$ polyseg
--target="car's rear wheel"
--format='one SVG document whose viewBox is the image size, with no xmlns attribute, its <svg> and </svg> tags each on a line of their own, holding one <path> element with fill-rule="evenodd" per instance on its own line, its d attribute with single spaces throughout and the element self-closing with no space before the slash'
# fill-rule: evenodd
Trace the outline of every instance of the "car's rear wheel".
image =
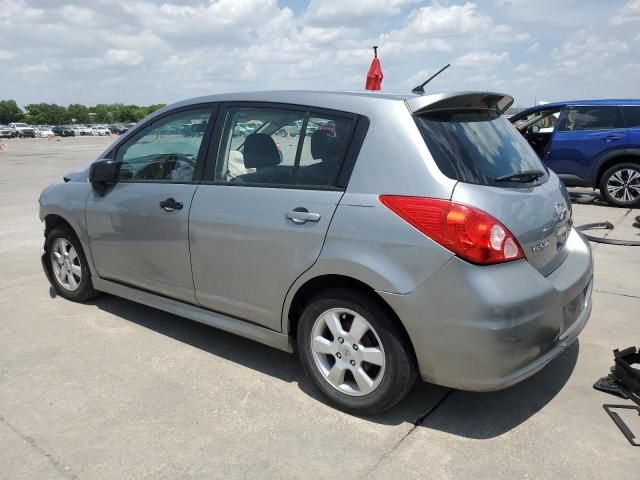
<svg viewBox="0 0 640 480">
<path fill-rule="evenodd" d="M 297 340 L 301 360 L 306 372 L 320 390 L 333 405 L 348 412 L 363 415 L 371 415 L 381 413 L 391 408 L 409 392 L 417 377 L 417 370 L 410 345 L 392 318 L 379 303 L 360 293 L 343 289 L 329 290 L 307 303 L 303 311 L 298 327 Z"/>
<path fill-rule="evenodd" d="M 45 249 L 50 276 L 53 286 L 59 295 L 69 300 L 80 302 L 88 300 L 97 294 L 92 285 L 91 276 L 83 250 L 75 234 L 69 228 L 55 228 L 48 234 L 45 244 Z"/>
<path fill-rule="evenodd" d="M 600 190 L 603 197 L 610 203 L 617 206 L 632 208 L 640 206 L 640 165 L 635 163 L 621 163 L 613 166 L 605 171 L 601 177 L 600 186 Z"/>
</svg>

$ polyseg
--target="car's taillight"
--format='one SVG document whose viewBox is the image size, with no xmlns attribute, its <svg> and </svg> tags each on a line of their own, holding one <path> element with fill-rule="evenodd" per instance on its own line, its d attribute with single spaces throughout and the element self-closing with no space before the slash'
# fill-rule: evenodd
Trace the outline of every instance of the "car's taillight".
<svg viewBox="0 0 640 480">
<path fill-rule="evenodd" d="M 522 250 L 512 233 L 497 220 L 482 210 L 473 207 L 442 199 L 409 196 L 381 195 L 379 199 L 381 203 L 425 235 L 467 261 L 478 264 L 493 264 L 516 260 L 524 257 Z"/>
</svg>

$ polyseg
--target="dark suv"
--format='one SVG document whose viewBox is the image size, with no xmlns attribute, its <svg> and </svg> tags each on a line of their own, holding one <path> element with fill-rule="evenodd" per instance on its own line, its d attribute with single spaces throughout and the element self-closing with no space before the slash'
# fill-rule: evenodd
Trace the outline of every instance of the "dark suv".
<svg viewBox="0 0 640 480">
<path fill-rule="evenodd" d="M 613 205 L 628 207 L 640 207 L 640 100 L 593 100 L 585 101 L 562 102 L 542 105 L 521 112 L 510 119 L 531 145 L 547 166 L 553 170 L 569 186 L 586 186 L 600 189 L 602 196 Z"/>
</svg>

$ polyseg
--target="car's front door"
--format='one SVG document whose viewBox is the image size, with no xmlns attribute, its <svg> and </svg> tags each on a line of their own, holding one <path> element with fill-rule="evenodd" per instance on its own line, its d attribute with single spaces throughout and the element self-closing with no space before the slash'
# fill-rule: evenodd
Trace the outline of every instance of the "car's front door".
<svg viewBox="0 0 640 480">
<path fill-rule="evenodd" d="M 611 151 L 625 148 L 629 136 L 625 129 L 619 106 L 569 106 L 564 111 L 550 147 L 544 159 L 546 164 L 554 171 L 561 176 L 568 175 L 575 176 L 586 182 L 591 181 L 593 167 L 597 159 Z"/>
<path fill-rule="evenodd" d="M 200 106 L 174 112 L 154 120 L 136 133 L 113 153 L 113 158 L 121 163 L 118 182 L 101 195 L 95 192 L 90 194 L 86 207 L 86 217 L 91 252 L 96 270 L 101 278 L 120 282 L 184 301 L 195 303 L 188 239 L 188 219 L 191 202 L 200 178 L 208 141 L 203 141 L 214 111 L 214 106 Z"/>
<path fill-rule="evenodd" d="M 190 224 L 191 253 L 197 301 L 204 307 L 244 319 L 277 331 L 281 330 L 281 312 L 286 293 L 297 277 L 312 266 L 319 255 L 333 214 L 343 194 L 343 189 L 336 187 L 337 175 L 355 124 L 355 118 L 348 115 L 321 113 L 294 107 L 239 106 L 227 108 L 216 148 L 211 148 L 212 171 L 208 183 L 204 182 L 197 190 L 191 207 Z M 250 123 L 258 128 L 246 137 L 234 134 L 236 125 Z M 296 123 L 303 122 L 300 136 L 282 136 L 281 131 L 295 127 Z M 306 124 L 322 125 L 311 135 L 305 134 Z"/>
</svg>

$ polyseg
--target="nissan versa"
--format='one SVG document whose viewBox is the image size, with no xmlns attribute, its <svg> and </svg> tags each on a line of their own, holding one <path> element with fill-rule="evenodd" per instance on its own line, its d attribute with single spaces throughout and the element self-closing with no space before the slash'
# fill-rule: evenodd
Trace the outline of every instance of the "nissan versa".
<svg viewBox="0 0 640 480">
<path fill-rule="evenodd" d="M 297 350 L 307 374 L 333 405 L 356 414 L 374 414 L 390 408 L 405 396 L 417 379 L 464 390 L 489 391 L 507 387 L 532 375 L 569 346 L 585 326 L 591 312 L 592 264 L 590 246 L 572 226 L 570 202 L 565 188 L 503 114 L 514 99 L 502 94 L 472 92 L 430 95 L 395 95 L 372 93 L 282 91 L 221 95 L 192 99 L 163 108 L 129 130 L 85 170 L 66 175 L 63 182 L 47 187 L 40 196 L 40 218 L 45 224 L 42 259 L 45 272 L 61 297 L 82 302 L 102 291 L 130 299 L 291 352 Z M 300 127 L 300 135 L 283 137 L 280 132 Z M 236 127 L 251 125 L 251 133 L 238 136 Z"/>
</svg>

